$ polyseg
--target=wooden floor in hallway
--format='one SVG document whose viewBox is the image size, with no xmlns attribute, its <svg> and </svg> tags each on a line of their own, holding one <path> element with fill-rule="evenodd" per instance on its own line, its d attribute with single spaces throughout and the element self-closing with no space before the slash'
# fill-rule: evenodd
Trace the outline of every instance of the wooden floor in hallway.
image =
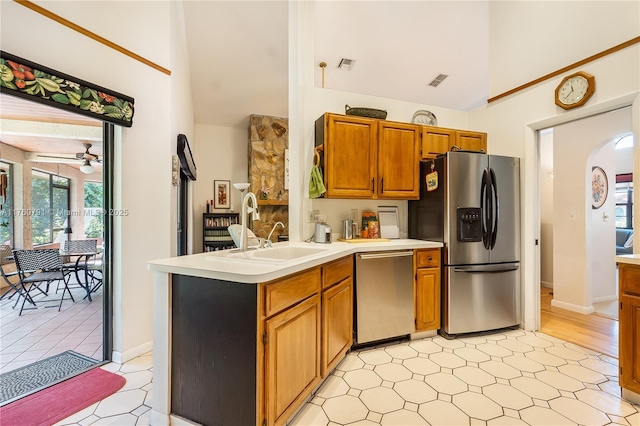
<svg viewBox="0 0 640 426">
<path fill-rule="evenodd" d="M 567 310 L 551 306 L 552 294 L 552 289 L 541 286 L 541 299 L 540 303 L 541 313 L 540 331 L 547 334 L 618 359 L 619 334 L 618 321 L 598 315 L 584 315 Z"/>
</svg>

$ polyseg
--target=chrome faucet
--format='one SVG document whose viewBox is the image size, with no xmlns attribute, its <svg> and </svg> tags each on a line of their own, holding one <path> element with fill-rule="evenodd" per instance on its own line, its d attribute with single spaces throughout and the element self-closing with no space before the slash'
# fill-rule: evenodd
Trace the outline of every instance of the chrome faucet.
<svg viewBox="0 0 640 426">
<path fill-rule="evenodd" d="M 284 230 L 285 226 L 282 222 L 276 222 L 273 227 L 268 236 L 266 242 L 267 247 L 271 247 L 272 242 L 271 241 L 271 237 L 278 225 L 281 225 L 283 228 Z"/>
<path fill-rule="evenodd" d="M 257 200 L 255 194 L 249 191 L 244 197 L 242 203 L 241 233 L 239 251 L 243 251 L 247 250 L 248 245 L 247 228 L 247 213 L 251 213 L 251 220 L 260 220 L 258 209 Z M 249 200 L 251 200 L 252 207 L 249 207 L 248 204 Z"/>
</svg>

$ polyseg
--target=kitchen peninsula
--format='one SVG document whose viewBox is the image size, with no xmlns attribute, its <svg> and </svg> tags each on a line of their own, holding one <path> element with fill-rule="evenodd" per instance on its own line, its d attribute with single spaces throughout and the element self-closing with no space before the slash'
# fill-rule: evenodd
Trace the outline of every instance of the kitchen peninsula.
<svg viewBox="0 0 640 426">
<path fill-rule="evenodd" d="M 414 250 L 414 273 L 418 254 L 427 252 L 439 255 L 441 243 L 402 239 L 387 242 L 313 244 L 301 242 L 276 243 L 273 247 L 246 252 L 206 253 L 152 261 L 148 268 L 154 271 L 154 393 L 151 424 L 181 424 L 181 420 L 211 425 L 283 425 L 347 353 L 353 342 L 354 253 L 399 250 Z"/>
</svg>

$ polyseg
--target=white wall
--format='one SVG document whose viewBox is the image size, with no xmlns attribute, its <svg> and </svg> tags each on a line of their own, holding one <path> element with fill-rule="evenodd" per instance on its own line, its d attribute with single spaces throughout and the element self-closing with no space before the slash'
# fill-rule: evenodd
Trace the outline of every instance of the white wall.
<svg viewBox="0 0 640 426">
<path fill-rule="evenodd" d="M 553 259 L 554 255 L 553 248 L 553 209 L 554 205 L 553 200 L 554 187 L 553 166 L 553 132 L 551 128 L 540 132 L 539 140 L 540 148 L 540 167 L 539 171 L 540 201 L 540 280 L 542 286 L 552 288 L 553 286 Z"/>
<path fill-rule="evenodd" d="M 612 141 L 614 137 L 631 129 L 631 109 L 627 108 L 613 112 L 602 114 L 554 127 L 554 296 L 552 305 L 584 313 L 593 313 L 592 299 L 596 293 L 601 298 L 615 295 L 615 220 L 615 155 Z M 609 195 L 604 205 L 598 209 L 592 209 L 591 196 L 592 166 L 602 167 L 608 177 Z M 603 222 L 603 212 L 610 218 Z"/>
<path fill-rule="evenodd" d="M 128 209 L 129 215 L 115 217 L 114 272 L 114 360 L 125 361 L 151 348 L 152 330 L 152 277 L 146 266 L 148 260 L 168 257 L 174 252 L 175 218 L 175 191 L 171 184 L 171 155 L 175 153 L 175 130 L 185 123 L 192 122 L 190 95 L 185 89 L 188 78 L 180 67 L 180 55 L 171 55 L 177 49 L 185 50 L 180 36 L 175 11 L 182 4 L 171 2 L 37 2 L 42 6 L 169 69 L 176 68 L 175 76 L 168 76 L 38 14 L 14 2 L 2 1 L 0 5 L 1 32 L 0 47 L 5 51 L 94 83 L 131 96 L 135 99 L 135 114 L 132 127 L 123 129 L 116 145 L 116 163 L 115 208 Z M 131 37 L 132 31 L 145 37 Z"/>
<path fill-rule="evenodd" d="M 616 174 L 624 174 L 633 173 L 633 146 L 628 148 L 621 148 L 615 150 L 616 160 Z"/>
<path fill-rule="evenodd" d="M 249 182 L 248 173 L 248 162 L 249 128 L 241 128 L 196 124 L 194 138 L 190 142 L 198 173 L 197 179 L 193 184 L 193 213 L 192 218 L 194 229 L 194 253 L 202 252 L 202 215 L 206 210 L 206 200 L 214 200 L 214 180 L 228 180 L 232 183 L 243 182 Z M 239 213 L 243 195 L 231 185 L 230 192 L 230 199 L 232 210 Z M 211 209 L 211 212 L 227 212 L 228 210 Z"/>
<path fill-rule="evenodd" d="M 638 23 L 640 12 L 640 1 L 629 1 L 600 0 L 594 1 L 489 1 L 490 25 L 490 96 L 495 96 L 559 69 L 638 36 L 640 29 Z"/>
<path fill-rule="evenodd" d="M 585 106 L 571 111 L 565 111 L 555 105 L 553 99 L 554 90 L 565 75 L 542 82 L 471 112 L 469 126 L 489 133 L 488 148 L 491 153 L 523 157 L 521 172 L 523 225 L 522 242 L 522 271 L 524 314 L 524 328 L 531 330 L 537 329 L 539 313 L 539 248 L 535 246 L 535 239 L 540 238 L 539 223 L 538 151 L 535 131 L 557 125 L 584 116 L 630 104 L 636 99 L 640 88 L 640 48 L 635 45 L 578 68 L 595 76 L 597 88 L 595 93 Z M 525 2 L 492 2 L 490 18 L 492 52 L 505 50 L 509 51 L 511 45 L 520 47 L 523 51 L 539 49 L 539 34 L 547 29 L 531 32 L 509 31 L 512 24 L 500 18 L 500 8 L 523 6 Z M 624 18 L 612 23 L 608 22 L 609 16 L 605 14 L 600 17 L 604 20 L 600 26 L 622 26 L 637 33 L 640 20 L 637 13 L 628 13 Z M 510 75 L 503 69 L 501 61 L 490 61 L 490 76 L 497 78 Z M 546 54 L 539 54 L 524 61 L 513 61 L 523 68 L 538 60 L 544 63 L 550 56 Z M 633 109 L 634 133 L 640 131 L 640 111 Z M 573 33 L 553 31 L 554 38 L 574 37 Z M 605 34 L 601 34 L 610 46 L 617 44 Z M 543 9 L 552 2 L 537 2 L 536 5 Z M 559 54 L 551 44 L 547 42 L 550 52 Z M 588 26 L 575 34 L 592 31 Z M 551 65 L 546 73 L 557 70 Z M 509 34 L 508 40 L 500 34 Z"/>
<path fill-rule="evenodd" d="M 591 233 L 591 238 L 586 240 L 591 256 L 591 261 L 587 260 L 587 273 L 591 273 L 591 301 L 587 300 L 587 305 L 599 302 L 617 299 L 617 291 L 616 268 L 615 263 L 611 261 L 611 257 L 615 255 L 615 207 L 616 203 L 615 190 L 616 156 L 615 158 L 615 142 L 606 142 L 599 151 L 593 152 L 589 159 L 590 169 L 596 166 L 604 170 L 608 178 L 608 195 L 603 206 L 598 209 L 591 209 L 591 225 L 588 227 Z M 631 122 L 630 111 L 628 111 L 627 117 L 623 119 L 630 129 Z M 587 199 L 591 200 L 590 184 L 587 188 Z M 607 119 L 607 125 L 611 125 L 611 119 Z"/>
</svg>

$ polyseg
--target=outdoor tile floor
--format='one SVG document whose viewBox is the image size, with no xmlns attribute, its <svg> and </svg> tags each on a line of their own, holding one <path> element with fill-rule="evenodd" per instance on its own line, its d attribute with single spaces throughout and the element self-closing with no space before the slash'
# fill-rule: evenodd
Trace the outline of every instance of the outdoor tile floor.
<svg viewBox="0 0 640 426">
<path fill-rule="evenodd" d="M 19 306 L 13 309 L 16 297 L 0 301 L 0 374 L 54 355 L 71 350 L 98 360 L 103 360 L 102 349 L 103 332 L 102 327 L 102 289 L 92 294 L 93 302 L 83 299 L 86 294 L 84 289 L 77 287 L 70 288 L 76 302 L 72 302 L 66 294 L 60 313 L 58 310 L 58 305 L 62 290 L 55 295 L 55 284 L 52 284 L 49 297 L 53 302 L 40 304 L 54 307 L 26 310 L 19 316 Z M 45 299 L 45 295 L 35 297 L 36 301 Z"/>
</svg>

